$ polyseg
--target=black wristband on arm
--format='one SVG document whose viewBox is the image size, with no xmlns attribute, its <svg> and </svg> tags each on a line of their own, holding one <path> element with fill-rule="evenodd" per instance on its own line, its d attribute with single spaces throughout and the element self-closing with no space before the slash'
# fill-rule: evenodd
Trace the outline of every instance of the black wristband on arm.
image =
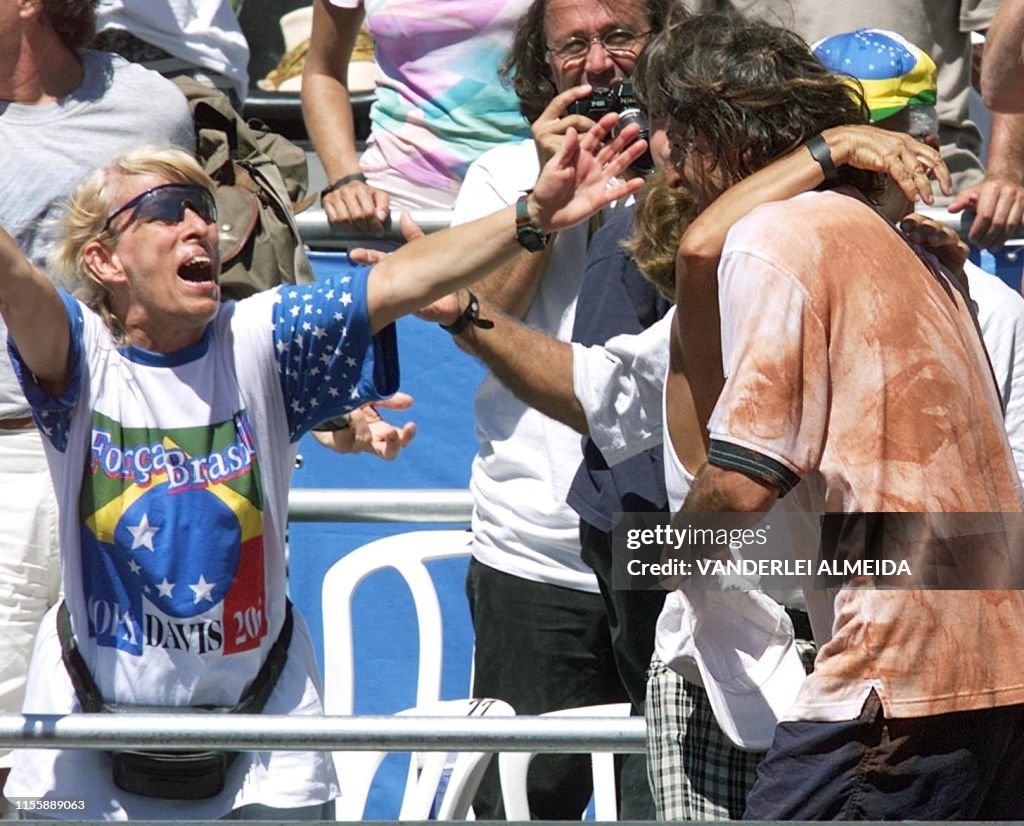
<svg viewBox="0 0 1024 826">
<path fill-rule="evenodd" d="M 359 172 L 341 177 L 320 191 L 321 198 L 353 181 L 357 181 L 365 183 L 366 179 L 363 173 Z"/>
<path fill-rule="evenodd" d="M 455 337 L 472 325 L 483 329 L 490 329 L 494 327 L 493 321 L 479 318 L 480 306 L 478 298 L 470 291 L 467 306 L 453 323 L 449 325 L 438 325 Z"/>
<path fill-rule="evenodd" d="M 838 178 L 838 172 L 833 160 L 829 146 L 823 137 L 819 134 L 811 137 L 806 141 L 804 145 L 809 151 L 812 157 L 821 167 L 824 174 L 825 183 L 830 183 L 835 182 Z"/>
</svg>

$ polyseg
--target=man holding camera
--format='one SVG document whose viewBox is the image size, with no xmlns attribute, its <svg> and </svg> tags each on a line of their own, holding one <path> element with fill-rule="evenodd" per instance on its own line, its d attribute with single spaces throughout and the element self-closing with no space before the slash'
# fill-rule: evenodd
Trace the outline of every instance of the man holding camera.
<svg viewBox="0 0 1024 826">
<path fill-rule="evenodd" d="M 474 694 L 505 699 L 522 715 L 628 699 L 613 655 L 609 619 L 594 573 L 581 556 L 579 516 L 565 503 L 569 488 L 582 459 L 579 433 L 520 402 L 491 373 L 476 394 L 476 411 L 480 450 L 474 461 L 470 486 L 474 496 L 473 555 L 466 585 L 476 636 Z M 512 81 L 524 114 L 532 123 L 533 139 L 489 150 L 470 167 L 455 207 L 455 224 L 517 202 L 534 185 L 540 166 L 559 148 L 569 128 L 586 132 L 603 110 L 629 108 L 630 90 L 622 87 L 652 31 L 661 27 L 665 0 L 626 0 L 613 6 L 601 0 L 535 0 L 522 18 L 503 70 Z M 518 228 L 523 250 L 514 260 L 479 283 L 473 290 L 485 302 L 482 316 L 492 306 L 568 342 L 590 241 L 601 221 L 548 237 L 534 231 L 525 215 Z M 528 786 L 533 818 L 578 820 L 591 792 L 585 756 L 541 756 L 533 761 Z M 474 804 L 478 820 L 502 816 L 496 773 L 491 769 Z M 476 302 L 463 296 L 462 314 L 450 328 L 454 335 L 469 326 Z M 637 793 L 649 801 L 645 782 Z"/>
</svg>

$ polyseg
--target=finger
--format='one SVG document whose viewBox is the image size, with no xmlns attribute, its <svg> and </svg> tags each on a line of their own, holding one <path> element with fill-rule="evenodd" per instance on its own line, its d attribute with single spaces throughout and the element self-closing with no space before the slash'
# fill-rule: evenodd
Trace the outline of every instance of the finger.
<svg viewBox="0 0 1024 826">
<path fill-rule="evenodd" d="M 565 138 L 558 150 L 552 158 L 556 169 L 565 169 L 573 166 L 576 158 L 580 150 L 580 139 L 579 134 L 575 129 L 570 127 L 565 134 Z"/>
<path fill-rule="evenodd" d="M 584 99 L 591 94 L 593 87 L 589 84 L 583 84 L 568 89 L 556 95 L 542 112 L 537 122 L 545 122 L 556 121 L 566 115 L 570 106 L 576 101 Z"/>
<path fill-rule="evenodd" d="M 385 207 L 382 213 L 378 203 L 377 195 L 384 194 L 365 186 L 361 186 L 352 194 L 361 220 L 361 230 L 370 232 L 376 235 L 384 234 L 384 223 L 389 213 Z M 388 200 L 386 195 L 383 200 L 386 206 Z"/>
<path fill-rule="evenodd" d="M 312 430 L 311 433 L 315 441 L 327 448 L 333 448 L 333 433 Z"/>
<path fill-rule="evenodd" d="M 400 429 L 393 428 L 379 435 L 373 446 L 375 453 L 381 458 L 387 461 L 392 461 L 398 456 L 402 449 L 410 443 L 415 435 L 415 424 L 408 423 Z"/>
<path fill-rule="evenodd" d="M 334 202 L 334 216 L 333 223 L 341 225 L 356 232 L 367 233 L 371 230 L 366 220 L 366 216 L 350 193 L 342 193 L 339 189 L 338 197 Z"/>
<path fill-rule="evenodd" d="M 399 222 L 402 233 L 406 241 L 412 241 L 425 236 L 425 232 L 422 229 L 413 219 L 409 213 L 403 211 Z"/>
<path fill-rule="evenodd" d="M 912 203 L 921 195 L 919 177 L 914 168 L 914 161 L 901 154 L 890 158 L 888 165 L 888 174 L 899 187 L 905 198 Z"/>
<path fill-rule="evenodd" d="M 977 203 L 977 187 L 972 187 L 962 191 L 956 195 L 947 207 L 948 212 L 955 214 L 972 207 Z"/>
<path fill-rule="evenodd" d="M 984 245 L 990 249 L 997 249 L 1004 245 L 1012 231 L 1010 226 L 1011 218 L 1011 212 L 1018 197 L 1018 191 L 1016 187 L 1009 185 L 1004 185 L 999 187 L 995 195 L 995 205 L 993 209 L 991 226 L 988 234 L 984 241 Z"/>
<path fill-rule="evenodd" d="M 596 160 L 603 166 L 606 164 L 616 155 L 639 138 L 641 131 L 639 124 L 633 123 L 627 125 L 614 139 L 602 145 L 596 156 Z"/>
<path fill-rule="evenodd" d="M 648 145 L 647 141 L 641 139 L 634 141 L 623 149 L 605 164 L 603 170 L 606 177 L 616 177 L 626 169 L 647 150 Z"/>
<path fill-rule="evenodd" d="M 326 197 L 322 199 L 322 206 L 330 224 L 337 224 L 342 222 L 342 214 L 343 202 L 339 194 L 336 192 L 329 193 Z"/>
<path fill-rule="evenodd" d="M 615 112 L 609 112 L 603 116 L 588 130 L 581 136 L 581 148 L 585 151 L 598 153 L 602 143 L 604 142 L 618 121 L 619 115 Z"/>
<path fill-rule="evenodd" d="M 947 196 L 953 194 L 953 184 L 951 175 L 945 162 L 938 152 L 924 145 L 919 145 L 930 152 L 924 155 L 925 162 L 929 168 L 931 174 L 939 184 L 940 191 Z"/>
<path fill-rule="evenodd" d="M 372 189 L 371 193 L 373 204 L 373 209 L 374 215 L 380 225 L 382 231 L 384 230 L 390 217 L 390 197 L 387 193 L 380 190 Z"/>
<path fill-rule="evenodd" d="M 930 169 L 922 164 L 915 166 L 914 175 L 914 181 L 916 189 L 915 197 L 911 198 L 912 202 L 919 199 L 924 203 L 930 205 L 934 203 L 934 198 L 931 181 Z"/>
<path fill-rule="evenodd" d="M 350 259 L 355 263 L 372 265 L 378 263 L 388 255 L 385 251 L 358 247 L 349 250 L 348 255 Z"/>
<path fill-rule="evenodd" d="M 1008 214 L 1006 223 L 1007 237 L 1015 235 L 1021 227 L 1022 220 L 1024 220 L 1024 193 L 1018 191 L 1012 202 L 1010 210 Z"/>
<path fill-rule="evenodd" d="M 595 202 L 595 206 L 603 206 L 618 200 L 624 199 L 638 191 L 644 186 L 645 181 L 642 177 L 638 176 L 609 186 L 603 189 Z"/>
<path fill-rule="evenodd" d="M 990 186 L 981 186 L 975 208 L 976 216 L 970 228 L 968 236 L 970 241 L 977 246 L 984 246 L 984 241 L 988 238 L 992 228 L 992 221 L 995 213 L 996 203 L 996 196 Z"/>
<path fill-rule="evenodd" d="M 393 410 L 402 410 L 407 409 L 412 406 L 414 400 L 412 396 L 403 392 L 396 392 L 392 397 L 374 403 L 376 407 Z"/>
</svg>

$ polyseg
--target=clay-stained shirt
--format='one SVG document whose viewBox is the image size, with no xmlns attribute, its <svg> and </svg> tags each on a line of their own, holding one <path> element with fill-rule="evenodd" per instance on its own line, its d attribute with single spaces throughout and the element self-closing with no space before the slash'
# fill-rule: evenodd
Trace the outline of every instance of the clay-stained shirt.
<svg viewBox="0 0 1024 826">
<path fill-rule="evenodd" d="M 973 578 L 981 572 L 1020 571 L 1024 546 L 1020 534 L 1021 493 L 991 371 L 965 295 L 924 263 L 888 223 L 862 202 L 842 194 L 813 192 L 758 208 L 730 230 L 719 272 L 725 387 L 710 421 L 711 462 L 774 485 L 783 495 L 802 479 L 820 491 L 825 512 L 856 514 L 891 513 L 934 532 L 906 551 L 917 562 L 941 552 L 957 557 L 953 565 L 938 564 L 932 580 L 954 590 L 856 587 L 846 584 L 835 593 L 832 632 L 791 714 L 791 719 L 840 720 L 856 718 L 871 688 L 877 692 L 888 717 L 912 717 L 1024 702 L 1024 592 L 1010 588 L 980 590 Z M 943 542 L 937 533 L 974 523 L 984 523 L 969 541 Z M 816 547 L 796 551 L 817 558 Z"/>
</svg>

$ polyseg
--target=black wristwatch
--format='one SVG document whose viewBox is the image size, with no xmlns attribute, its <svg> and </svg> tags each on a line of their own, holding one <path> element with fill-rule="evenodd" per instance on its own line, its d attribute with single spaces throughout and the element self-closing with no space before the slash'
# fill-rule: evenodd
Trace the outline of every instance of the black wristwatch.
<svg viewBox="0 0 1024 826">
<path fill-rule="evenodd" d="M 520 245 L 530 252 L 539 252 L 546 247 L 549 236 L 545 234 L 531 222 L 527 207 L 527 199 L 530 193 L 528 192 L 521 195 L 516 205 L 516 236 Z"/>
</svg>

